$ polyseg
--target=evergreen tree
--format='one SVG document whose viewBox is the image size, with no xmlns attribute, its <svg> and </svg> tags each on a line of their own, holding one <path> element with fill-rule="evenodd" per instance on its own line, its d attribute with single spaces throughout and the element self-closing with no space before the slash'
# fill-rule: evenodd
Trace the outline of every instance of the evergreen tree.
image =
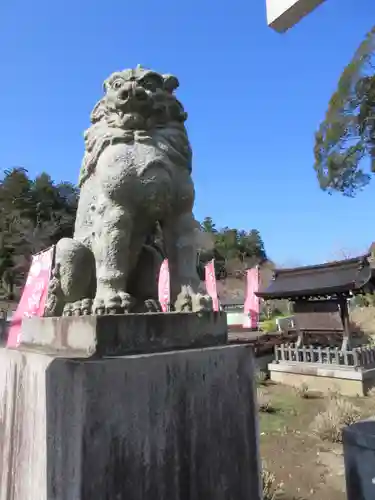
<svg viewBox="0 0 375 500">
<path fill-rule="evenodd" d="M 201 224 L 201 227 L 204 232 L 215 233 L 217 232 L 216 227 L 211 217 L 205 217 L 205 218 Z"/>
<path fill-rule="evenodd" d="M 315 162 L 314 166 L 321 188 L 330 192 L 337 191 L 347 196 L 354 196 L 357 191 L 367 185 L 371 178 L 370 173 L 375 171 L 375 26 L 368 34 L 341 75 L 336 92 L 331 97 L 325 119 L 321 124 L 315 135 L 315 144 L 314 148 Z"/>
<path fill-rule="evenodd" d="M 258 230 L 254 229 L 247 231 L 226 227 L 218 230 L 211 217 L 206 217 L 201 224 L 202 230 L 211 233 L 214 239 L 214 247 L 211 251 L 201 252 L 200 257 L 200 262 L 198 268 L 201 279 L 204 279 L 204 267 L 206 263 L 212 259 L 215 259 L 215 268 L 217 280 L 224 278 L 229 274 L 235 275 L 239 273 L 243 273 L 245 269 L 263 262 L 267 259 L 264 243 Z"/>
<path fill-rule="evenodd" d="M 78 198 L 78 189 L 70 183 L 55 184 L 49 175 L 45 173 L 38 175 L 34 180 L 29 178 L 28 173 L 24 168 L 17 167 L 6 171 L 0 183 L 0 296 L 8 298 L 14 295 L 14 289 L 21 287 L 29 267 L 31 256 L 55 243 L 62 237 L 72 236 Z"/>
</svg>

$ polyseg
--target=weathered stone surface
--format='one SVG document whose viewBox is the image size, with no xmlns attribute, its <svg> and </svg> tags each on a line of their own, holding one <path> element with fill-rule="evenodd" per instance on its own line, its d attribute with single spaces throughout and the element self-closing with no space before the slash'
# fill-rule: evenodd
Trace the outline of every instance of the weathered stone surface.
<svg viewBox="0 0 375 500">
<path fill-rule="evenodd" d="M 8 326 L 7 322 L 4 318 L 0 318 L 0 346 L 1 346 L 5 344 L 7 340 L 7 336 Z"/>
<path fill-rule="evenodd" d="M 375 498 L 375 482 L 374 478 L 375 458 L 375 423 L 373 419 L 363 420 L 355 423 L 343 429 L 343 442 L 347 500 L 371 500 Z"/>
<path fill-rule="evenodd" d="M 56 261 L 47 304 L 48 316 L 79 313 L 109 314 L 128 312 L 158 311 L 157 283 L 161 258 L 146 242 L 154 232 L 157 225 L 161 227 L 166 255 L 169 262 L 171 281 L 171 305 L 178 311 L 199 311 L 213 309 L 210 297 L 199 293 L 199 280 L 196 267 L 197 249 L 197 224 L 193 215 L 195 194 L 192 176 L 192 152 L 184 123 L 187 117 L 183 107 L 174 94 L 179 85 L 177 78 L 171 75 L 165 75 L 140 67 L 113 73 L 104 83 L 104 94 L 91 113 L 91 126 L 85 133 L 85 152 L 79 177 L 80 195 L 73 239 L 65 238 L 58 242 L 56 249 Z"/>
<path fill-rule="evenodd" d="M 310 389 L 328 393 L 333 391 L 348 396 L 365 396 L 368 390 L 375 386 L 375 368 L 362 368 L 351 366 L 343 366 L 313 363 L 299 363 L 283 361 L 278 363 L 273 362 L 268 364 L 268 369 L 270 373 L 270 377 L 272 381 L 286 385 L 298 387 L 304 382 Z"/>
<path fill-rule="evenodd" d="M 51 500 L 54 496 L 48 497 L 46 493 L 47 451 L 46 431 L 47 427 L 46 374 L 52 359 L 47 356 L 42 356 L 30 353 L 26 355 L 16 351 L 9 351 L 4 348 L 0 348 L 0 500 Z"/>
<path fill-rule="evenodd" d="M 0 500 L 118 500 L 260 500 L 257 417 L 254 401 L 253 368 L 252 350 L 246 346 L 225 346 L 213 348 L 95 360 L 69 360 L 45 355 L 0 349 Z"/>
<path fill-rule="evenodd" d="M 44 318 L 36 317 L 24 320 L 22 324 L 21 347 L 52 353 L 59 353 L 69 357 L 87 357 L 118 356 L 133 353 L 151 352 L 175 349 L 221 345 L 227 344 L 227 322 L 225 313 L 205 312 L 201 313 L 160 313 L 138 314 Z"/>
</svg>

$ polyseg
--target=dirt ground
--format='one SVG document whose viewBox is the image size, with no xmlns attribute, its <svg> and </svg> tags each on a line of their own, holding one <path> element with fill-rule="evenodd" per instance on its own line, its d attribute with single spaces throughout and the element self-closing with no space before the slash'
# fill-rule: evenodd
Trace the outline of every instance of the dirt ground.
<svg viewBox="0 0 375 500">
<path fill-rule="evenodd" d="M 353 324 L 357 326 L 364 334 L 374 338 L 375 332 L 375 307 L 366 307 L 362 308 L 358 307 L 353 309 L 350 313 L 350 318 Z"/>
<path fill-rule="evenodd" d="M 342 446 L 322 441 L 311 433 L 311 424 L 318 412 L 324 409 L 327 404 L 327 399 L 317 393 L 308 399 L 304 399 L 292 389 L 283 386 L 267 384 L 266 386 L 261 386 L 261 390 L 269 395 L 276 410 L 272 413 L 260 412 L 260 438 L 262 459 L 266 462 L 268 470 L 275 474 L 277 483 L 283 483 L 284 494 L 279 497 L 283 500 L 346 500 Z M 361 411 L 362 417 L 368 417 L 375 414 L 375 398 L 349 398 Z"/>
</svg>

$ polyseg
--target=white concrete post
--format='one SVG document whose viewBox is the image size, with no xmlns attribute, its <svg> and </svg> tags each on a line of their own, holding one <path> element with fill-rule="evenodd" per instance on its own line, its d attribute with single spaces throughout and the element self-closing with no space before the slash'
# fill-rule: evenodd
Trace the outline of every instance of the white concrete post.
<svg viewBox="0 0 375 500">
<path fill-rule="evenodd" d="M 301 19 L 311 13 L 315 8 L 321 4 L 325 0 L 266 0 L 267 14 L 267 22 L 269 27 L 280 33 L 284 32 L 296 25 Z"/>
</svg>

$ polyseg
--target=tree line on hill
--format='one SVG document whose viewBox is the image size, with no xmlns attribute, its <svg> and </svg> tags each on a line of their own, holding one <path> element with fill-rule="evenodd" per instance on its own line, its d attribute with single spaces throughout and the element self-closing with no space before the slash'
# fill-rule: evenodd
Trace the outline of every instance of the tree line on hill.
<svg viewBox="0 0 375 500">
<path fill-rule="evenodd" d="M 199 255 L 199 273 L 202 279 L 204 274 L 204 265 L 212 259 L 215 259 L 215 269 L 217 279 L 224 279 L 229 276 L 241 277 L 246 269 L 267 261 L 267 256 L 264 243 L 260 233 L 256 228 L 249 231 L 226 227 L 219 229 L 216 226 L 211 217 L 206 217 L 201 224 L 202 231 L 211 235 L 213 243 L 212 248 L 208 250 L 202 250 Z"/>
<path fill-rule="evenodd" d="M 18 167 L 5 171 L 0 183 L 0 297 L 10 300 L 17 297 L 19 290 L 22 286 L 30 264 L 30 259 L 32 255 L 57 242 L 61 237 L 71 237 L 74 223 L 78 199 L 78 189 L 72 184 L 68 182 L 55 183 L 48 174 L 43 173 L 31 180 L 26 169 Z"/>
<path fill-rule="evenodd" d="M 25 168 L 17 167 L 5 171 L 0 182 L 0 298 L 8 300 L 17 299 L 30 264 L 31 256 L 57 242 L 61 237 L 72 237 L 79 194 L 78 188 L 70 182 L 56 182 L 45 172 L 32 179 Z M 222 279 L 229 276 L 242 277 L 246 268 L 265 261 L 267 257 L 263 240 L 258 230 L 254 229 L 247 231 L 230 228 L 217 229 L 211 217 L 206 217 L 201 224 L 202 231 L 210 236 L 212 243 L 209 250 L 201 248 L 198 255 L 198 272 L 202 280 L 204 279 L 204 266 L 210 259 L 215 259 L 215 269 L 217 278 Z M 152 243 L 161 248 L 160 233 Z"/>
</svg>

